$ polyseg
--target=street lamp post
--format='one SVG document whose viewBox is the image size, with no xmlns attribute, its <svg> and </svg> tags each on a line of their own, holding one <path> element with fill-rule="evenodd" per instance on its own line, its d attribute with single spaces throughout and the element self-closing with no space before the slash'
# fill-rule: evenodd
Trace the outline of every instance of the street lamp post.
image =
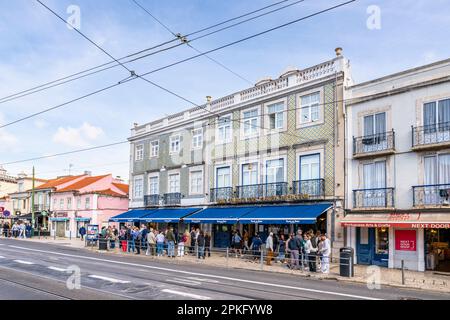
<svg viewBox="0 0 450 320">
<path fill-rule="evenodd" d="M 31 202 L 32 220 L 32 224 L 31 233 L 30 237 L 33 237 L 34 233 L 35 223 L 35 207 L 34 209 L 35 201 L 34 197 L 35 181 L 35 168 L 33 165 L 32 174 L 32 183 L 31 198 Z"/>
</svg>

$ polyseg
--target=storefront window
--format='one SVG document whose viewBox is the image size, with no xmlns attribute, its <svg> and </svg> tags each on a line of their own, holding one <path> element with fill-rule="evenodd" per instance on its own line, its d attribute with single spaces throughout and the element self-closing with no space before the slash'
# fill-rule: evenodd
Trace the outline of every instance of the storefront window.
<svg viewBox="0 0 450 320">
<path fill-rule="evenodd" d="M 389 252 L 389 229 L 387 228 L 377 228 L 376 231 L 376 254 L 388 254 Z"/>
</svg>

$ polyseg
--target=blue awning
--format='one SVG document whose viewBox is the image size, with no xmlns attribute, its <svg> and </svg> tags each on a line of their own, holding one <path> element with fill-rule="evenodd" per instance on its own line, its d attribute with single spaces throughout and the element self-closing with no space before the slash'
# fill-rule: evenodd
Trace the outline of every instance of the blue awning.
<svg viewBox="0 0 450 320">
<path fill-rule="evenodd" d="M 179 222 L 181 218 L 185 217 L 198 211 L 202 210 L 202 208 L 164 208 L 160 209 L 151 210 L 150 213 L 142 217 L 141 217 L 140 221 L 147 222 L 172 223 Z"/>
<path fill-rule="evenodd" d="M 262 206 L 239 218 L 239 222 L 243 224 L 256 224 L 254 223 L 263 224 L 315 224 L 317 217 L 330 208 L 332 204 L 329 203 L 325 204 L 303 205 L 268 206 Z"/>
<path fill-rule="evenodd" d="M 153 211 L 155 210 L 151 210 L 133 209 L 135 210 L 130 210 L 128 211 L 113 217 L 109 219 L 109 222 L 138 222 L 143 216 L 147 215 Z"/>
<path fill-rule="evenodd" d="M 223 224 L 234 224 L 238 222 L 239 217 L 247 214 L 256 209 L 256 207 L 219 207 L 215 208 L 208 208 L 183 219 L 187 223 L 200 223 Z"/>
</svg>

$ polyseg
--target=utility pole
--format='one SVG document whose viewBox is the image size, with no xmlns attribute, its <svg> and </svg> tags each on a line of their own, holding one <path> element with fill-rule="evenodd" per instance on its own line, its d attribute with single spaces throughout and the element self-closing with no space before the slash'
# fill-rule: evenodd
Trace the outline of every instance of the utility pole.
<svg viewBox="0 0 450 320">
<path fill-rule="evenodd" d="M 32 220 L 32 226 L 31 235 L 29 236 L 33 237 L 34 233 L 35 223 L 35 207 L 34 209 L 35 201 L 34 197 L 35 181 L 35 168 L 33 165 L 32 174 L 32 183 L 31 198 L 31 202 Z"/>
</svg>

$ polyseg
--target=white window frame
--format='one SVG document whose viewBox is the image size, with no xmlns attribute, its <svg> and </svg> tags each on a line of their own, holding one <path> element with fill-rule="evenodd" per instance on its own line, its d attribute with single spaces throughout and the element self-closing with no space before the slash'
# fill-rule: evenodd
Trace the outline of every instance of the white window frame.
<svg viewBox="0 0 450 320">
<path fill-rule="evenodd" d="M 300 168 L 300 157 L 302 156 L 306 156 L 315 154 L 319 153 L 320 155 L 320 178 L 324 178 L 325 176 L 325 159 L 324 155 L 325 151 L 324 152 L 325 148 L 326 147 L 322 146 L 321 147 L 309 148 L 298 150 L 296 153 L 296 169 L 295 167 L 296 175 L 296 180 L 300 180 L 301 175 Z"/>
<path fill-rule="evenodd" d="M 134 150 L 134 161 L 140 161 L 144 160 L 144 144 L 140 143 L 140 144 L 135 145 Z"/>
<path fill-rule="evenodd" d="M 265 113 L 265 128 L 267 128 L 266 132 L 267 134 L 279 132 L 288 130 L 287 129 L 287 99 L 282 99 L 278 100 L 272 101 L 264 105 Z M 273 113 L 269 113 L 269 108 L 275 105 L 280 105 L 282 104 L 284 108 L 280 111 Z M 275 128 L 272 129 L 270 126 L 270 116 L 275 113 Z M 281 113 L 282 119 L 282 125 L 281 127 L 277 127 L 277 115 L 280 115 Z"/>
<path fill-rule="evenodd" d="M 90 197 L 85 197 L 85 209 L 91 209 Z"/>
<path fill-rule="evenodd" d="M 277 156 L 274 156 L 264 159 L 264 178 L 263 176 L 264 182 L 262 183 L 267 183 L 267 164 L 269 161 L 276 160 L 283 160 L 283 178 L 284 180 L 282 182 L 287 182 L 287 156 L 285 155 L 281 155 Z M 281 182 L 277 182 L 280 183 L 282 183 Z"/>
<path fill-rule="evenodd" d="M 297 97 L 297 128 L 307 127 L 309 126 L 313 126 L 324 123 L 325 110 L 324 97 L 324 93 L 323 88 L 316 88 L 298 94 Z M 311 109 L 312 103 L 302 105 L 302 100 L 306 97 L 315 94 L 319 94 L 318 113 L 318 119 L 314 121 L 311 120 Z M 308 108 L 309 121 L 303 121 L 302 116 L 304 108 Z"/>
<path fill-rule="evenodd" d="M 68 197 L 66 203 L 67 201 L 67 209 L 70 210 L 72 209 L 72 198 L 70 197 Z"/>
<path fill-rule="evenodd" d="M 154 140 L 150 142 L 150 158 L 155 158 L 159 156 L 159 140 Z"/>
<path fill-rule="evenodd" d="M 203 145 L 203 128 L 196 128 L 192 130 L 192 149 L 202 149 Z"/>
<path fill-rule="evenodd" d="M 189 173 L 189 194 L 192 195 L 202 195 L 204 192 L 204 176 L 203 169 L 191 169 Z M 193 176 L 194 172 L 196 174 L 200 173 L 200 177 L 201 177 L 200 183 L 199 184 L 197 180 L 197 184 L 196 187 L 200 187 L 200 189 L 198 190 L 194 190 L 193 187 Z"/>
<path fill-rule="evenodd" d="M 181 191 L 181 176 L 180 172 L 169 172 L 167 176 L 167 192 L 170 193 L 180 193 Z M 173 176 L 178 176 L 178 182 L 177 189 L 176 191 L 172 191 L 171 188 L 171 177 Z"/>
<path fill-rule="evenodd" d="M 230 185 L 225 187 L 232 187 L 233 185 L 233 168 L 232 163 L 223 163 L 215 165 L 214 170 L 214 184 L 213 188 L 219 188 L 218 185 L 218 180 L 217 171 L 218 169 L 228 167 L 230 171 Z"/>
<path fill-rule="evenodd" d="M 78 197 L 77 200 L 77 209 L 82 209 L 82 201 L 80 197 Z"/>
<path fill-rule="evenodd" d="M 60 198 L 59 205 L 59 209 L 62 210 L 64 209 L 64 198 Z"/>
<path fill-rule="evenodd" d="M 219 118 L 217 122 L 216 130 L 215 139 L 216 144 L 222 144 L 231 143 L 233 138 L 233 127 L 232 122 L 233 124 L 233 118 L 232 114 L 228 114 L 220 117 Z M 220 123 L 219 119 L 224 119 L 229 117 L 229 121 L 224 123 Z M 224 136 L 225 134 L 225 139 L 221 139 L 220 129 L 223 128 Z M 227 137 L 226 135 L 227 129 L 225 128 L 228 128 L 229 136 Z"/>
<path fill-rule="evenodd" d="M 240 123 L 241 129 L 241 139 L 247 139 L 257 137 L 259 136 L 260 128 L 260 107 L 258 106 L 259 107 L 255 107 L 247 109 L 241 111 L 241 119 Z M 255 111 L 256 109 L 257 113 L 256 116 L 251 117 L 246 119 L 245 117 L 245 113 L 247 113 Z M 247 134 L 245 128 L 247 124 L 248 122 L 250 132 Z M 253 120 L 256 120 L 256 124 L 252 124 Z"/>
<path fill-rule="evenodd" d="M 260 184 L 261 177 L 260 176 L 261 169 L 260 166 L 260 160 L 250 159 L 248 161 L 244 161 L 240 163 L 239 168 L 239 185 L 243 186 L 243 167 L 246 165 L 251 164 L 249 163 L 254 164 L 257 166 L 257 170 L 256 177 L 257 177 L 256 182 L 252 182 L 250 185 Z"/>
<path fill-rule="evenodd" d="M 172 154 L 176 154 L 180 152 L 181 150 L 181 135 L 179 134 L 171 136 L 170 135 L 169 142 L 169 153 Z M 178 139 L 178 149 L 176 150 L 172 147 L 176 145 L 177 144 L 172 144 L 177 141 Z"/>
<path fill-rule="evenodd" d="M 147 190 L 148 195 L 159 195 L 160 185 L 160 181 L 159 176 L 158 174 L 148 175 L 148 192 Z M 157 183 L 156 192 L 152 192 L 152 183 L 149 181 L 156 178 Z"/>
<path fill-rule="evenodd" d="M 133 199 L 143 199 L 143 187 L 144 181 L 143 176 L 137 176 L 133 177 L 133 186 L 132 184 L 133 192 Z M 137 183 L 136 182 L 137 180 L 141 180 L 140 192 L 138 196 L 136 193 L 136 187 Z"/>
</svg>

